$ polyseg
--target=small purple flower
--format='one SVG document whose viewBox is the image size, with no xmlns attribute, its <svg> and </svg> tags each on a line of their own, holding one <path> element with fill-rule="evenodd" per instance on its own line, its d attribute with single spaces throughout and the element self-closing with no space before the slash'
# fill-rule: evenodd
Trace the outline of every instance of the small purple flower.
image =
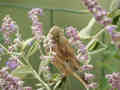
<svg viewBox="0 0 120 90">
<path fill-rule="evenodd" d="M 13 59 L 14 60 L 10 60 L 6 62 L 6 65 L 12 70 L 16 68 L 19 64 L 18 61 Z"/>
<path fill-rule="evenodd" d="M 94 79 L 94 75 L 90 73 L 85 73 L 85 80 L 90 80 Z"/>
<path fill-rule="evenodd" d="M 88 71 L 93 69 L 93 65 L 83 65 L 82 68 L 83 71 Z"/>
<path fill-rule="evenodd" d="M 114 72 L 111 74 L 107 74 L 106 77 L 107 78 L 110 85 L 112 85 L 112 88 L 116 88 L 120 89 L 120 73 L 118 72 Z"/>
<path fill-rule="evenodd" d="M 82 43 L 80 43 L 76 46 L 79 48 L 77 51 L 79 53 L 85 54 L 86 50 L 86 46 Z"/>
<path fill-rule="evenodd" d="M 112 75 L 111 74 L 107 74 L 105 77 L 108 79 L 112 79 Z"/>
<path fill-rule="evenodd" d="M 83 2 L 84 2 L 86 6 L 91 7 L 93 7 L 97 5 L 97 4 L 96 0 L 83 0 Z"/>
<path fill-rule="evenodd" d="M 116 44 L 118 48 L 119 46 L 119 44 L 117 43 L 120 39 L 120 33 L 115 31 L 116 32 L 112 32 L 110 33 L 112 37 L 112 43 Z"/>
<path fill-rule="evenodd" d="M 96 20 L 99 21 L 103 18 L 100 16 L 102 16 L 101 12 L 98 12 L 94 14 Z"/>
<path fill-rule="evenodd" d="M 34 41 L 30 41 L 29 43 L 28 41 L 28 46 L 32 46 L 33 42 Z"/>
<path fill-rule="evenodd" d="M 114 30 L 118 27 L 115 25 L 108 25 L 104 28 L 106 28 L 106 31 L 107 29 L 109 33 L 112 34 L 113 30 Z"/>
<path fill-rule="evenodd" d="M 25 90 L 32 90 L 32 87 L 24 87 Z"/>
<path fill-rule="evenodd" d="M 112 24 L 112 19 L 106 16 L 104 16 L 102 20 L 99 21 L 99 23 L 104 25 L 106 27 L 108 25 Z"/>
<path fill-rule="evenodd" d="M 79 55 L 78 53 L 77 57 L 78 61 L 84 64 L 89 62 L 88 57 L 88 55 Z"/>
<path fill-rule="evenodd" d="M 98 5 L 96 7 L 96 12 L 97 12 L 101 13 L 101 17 L 104 16 L 108 15 L 107 14 L 107 11 L 100 7 L 102 6 Z"/>
<path fill-rule="evenodd" d="M 11 30 L 10 32 L 16 32 L 17 27 L 16 26 L 14 23 L 11 23 L 9 26 Z"/>
<path fill-rule="evenodd" d="M 39 8 L 34 8 L 30 11 L 29 12 L 29 16 L 32 17 L 33 15 L 37 15 L 42 16 L 43 14 L 43 9 Z"/>
<path fill-rule="evenodd" d="M 66 33 L 68 37 L 75 37 L 77 35 L 77 31 L 76 28 L 75 28 L 71 26 L 70 26 L 66 28 Z"/>
</svg>

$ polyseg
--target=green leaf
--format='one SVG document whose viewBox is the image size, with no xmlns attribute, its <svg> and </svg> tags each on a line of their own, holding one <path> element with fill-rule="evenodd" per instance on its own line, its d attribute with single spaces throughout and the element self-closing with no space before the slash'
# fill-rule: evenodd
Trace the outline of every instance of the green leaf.
<svg viewBox="0 0 120 90">
<path fill-rule="evenodd" d="M 117 49 L 115 45 L 113 44 L 111 44 L 109 43 L 105 52 L 103 52 L 106 58 L 107 57 L 110 58 L 116 55 L 117 51 Z M 108 57 L 108 56 L 109 56 L 110 57 Z"/>
<path fill-rule="evenodd" d="M 4 41 L 4 39 L 2 33 L 0 33 L 0 43 L 3 43 Z"/>
<path fill-rule="evenodd" d="M 96 40 L 88 49 L 89 51 L 94 50 L 96 49 L 99 44 Z"/>
<path fill-rule="evenodd" d="M 112 18 L 113 18 L 120 15 L 120 9 L 115 9 L 117 10 L 113 10 L 108 16 Z"/>
<path fill-rule="evenodd" d="M 23 78 L 28 74 L 32 73 L 32 71 L 31 67 L 27 66 L 22 66 L 24 65 L 17 67 L 11 74 L 14 76 L 18 77 Z"/>
</svg>

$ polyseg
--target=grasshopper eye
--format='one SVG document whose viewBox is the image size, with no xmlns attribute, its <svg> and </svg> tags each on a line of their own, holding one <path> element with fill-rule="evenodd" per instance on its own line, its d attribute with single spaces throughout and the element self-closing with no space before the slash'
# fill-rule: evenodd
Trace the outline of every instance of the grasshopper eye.
<svg viewBox="0 0 120 90">
<path fill-rule="evenodd" d="M 55 38 L 55 40 L 59 40 L 59 35 L 56 35 Z"/>
<path fill-rule="evenodd" d="M 59 38 L 59 35 L 56 35 L 56 38 Z"/>
</svg>

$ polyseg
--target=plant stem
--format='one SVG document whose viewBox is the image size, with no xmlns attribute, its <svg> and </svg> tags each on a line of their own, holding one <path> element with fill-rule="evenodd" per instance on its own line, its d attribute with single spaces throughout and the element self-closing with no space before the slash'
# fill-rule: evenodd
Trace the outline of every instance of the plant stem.
<svg viewBox="0 0 120 90">
<path fill-rule="evenodd" d="M 54 87 L 53 90 L 56 90 L 59 85 L 59 84 L 63 81 L 59 80 Z"/>
<path fill-rule="evenodd" d="M 68 77 L 69 88 L 71 89 L 71 84 L 72 86 L 71 82 L 71 79 L 70 78 L 72 77 Z"/>
<path fill-rule="evenodd" d="M 0 47 L 3 48 L 9 55 L 9 52 L 0 42 Z"/>
<path fill-rule="evenodd" d="M 31 56 L 36 50 L 38 47 L 37 46 L 39 45 L 38 41 L 35 41 L 34 43 L 29 50 L 27 54 L 27 58 Z M 33 50 L 34 48 L 34 52 Z M 34 47 L 35 46 L 37 47 Z"/>
<path fill-rule="evenodd" d="M 51 90 L 51 88 L 41 79 L 43 78 L 40 78 L 39 74 L 36 72 L 30 63 L 28 59 L 29 58 L 25 58 L 24 55 L 22 56 L 24 60 L 31 68 L 33 73 L 32 73 L 35 77 L 37 79 L 45 86 L 47 90 Z"/>
<path fill-rule="evenodd" d="M 105 82 L 105 66 L 104 68 L 105 60 L 105 55 L 106 54 L 102 53 L 102 62 L 101 60 L 102 66 L 100 67 L 101 69 L 101 82 L 99 83 L 101 88 L 104 88 Z M 106 42 L 105 35 L 105 33 L 103 33 L 102 36 L 102 42 L 100 43 L 104 42 L 102 43 Z"/>
</svg>

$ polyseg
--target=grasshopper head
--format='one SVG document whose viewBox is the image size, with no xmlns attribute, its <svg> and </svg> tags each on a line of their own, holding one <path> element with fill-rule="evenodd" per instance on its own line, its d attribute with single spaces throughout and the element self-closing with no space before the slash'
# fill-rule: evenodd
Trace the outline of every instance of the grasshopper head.
<svg viewBox="0 0 120 90">
<path fill-rule="evenodd" d="M 61 36 L 65 34 L 64 33 L 63 31 L 60 27 L 56 26 L 53 26 L 50 30 L 48 35 L 53 39 L 53 40 L 58 41 Z"/>
</svg>

